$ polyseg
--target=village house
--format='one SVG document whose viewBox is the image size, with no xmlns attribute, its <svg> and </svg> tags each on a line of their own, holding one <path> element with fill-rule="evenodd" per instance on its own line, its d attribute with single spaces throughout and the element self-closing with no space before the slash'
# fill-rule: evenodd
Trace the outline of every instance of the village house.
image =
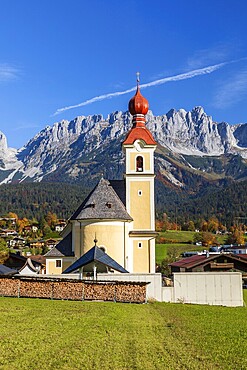
<svg viewBox="0 0 247 370">
<path fill-rule="evenodd" d="M 61 232 L 62 232 L 66 225 L 66 222 L 64 221 L 62 221 L 58 223 L 55 225 L 55 231 L 60 233 Z"/>
<path fill-rule="evenodd" d="M 24 233 L 27 234 L 34 232 L 33 233 L 39 232 L 38 231 L 38 226 L 36 225 L 26 225 L 23 229 Z"/>
<path fill-rule="evenodd" d="M 15 237 L 12 239 L 8 240 L 7 245 L 8 243 L 8 247 L 13 248 L 20 249 L 18 248 L 23 248 L 25 246 L 26 242 L 26 240 L 24 238 L 20 237 Z"/>
<path fill-rule="evenodd" d="M 184 258 L 178 261 L 174 262 L 170 264 L 171 270 L 172 273 L 179 272 L 211 272 L 234 271 L 238 271 L 247 275 L 247 254 L 237 254 L 228 253 L 212 254 L 214 255 L 209 254 L 197 255 L 192 255 L 194 256 Z"/>
<path fill-rule="evenodd" d="M 43 248 L 45 245 L 45 240 L 41 239 L 43 240 L 31 240 L 28 244 L 29 247 L 32 248 Z"/>
<path fill-rule="evenodd" d="M 10 229 L 1 229 L 0 232 L 0 237 L 5 238 L 9 237 L 10 236 L 17 236 L 18 234 L 16 230 Z"/>
<path fill-rule="evenodd" d="M 48 249 L 52 249 L 58 242 L 58 240 L 51 238 L 50 238 L 46 240 L 45 243 L 45 244 Z"/>
<path fill-rule="evenodd" d="M 42 275 L 45 271 L 45 257 L 41 255 L 31 256 L 27 257 L 23 256 L 20 252 L 18 253 L 9 253 L 9 257 L 8 258 L 4 263 L 4 265 L 10 268 L 15 269 L 18 273 L 22 271 L 22 274 L 30 274 L 30 271 L 34 271 L 32 272 L 36 274 L 38 273 L 42 273 Z"/>
</svg>

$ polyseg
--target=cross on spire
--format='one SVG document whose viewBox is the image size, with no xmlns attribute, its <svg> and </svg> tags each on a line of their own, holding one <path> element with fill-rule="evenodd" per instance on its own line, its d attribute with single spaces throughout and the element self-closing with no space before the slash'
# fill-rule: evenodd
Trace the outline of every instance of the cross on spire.
<svg viewBox="0 0 247 370">
<path fill-rule="evenodd" d="M 138 72 L 136 73 L 137 81 L 137 86 L 139 86 L 140 80 L 140 72 Z"/>
</svg>

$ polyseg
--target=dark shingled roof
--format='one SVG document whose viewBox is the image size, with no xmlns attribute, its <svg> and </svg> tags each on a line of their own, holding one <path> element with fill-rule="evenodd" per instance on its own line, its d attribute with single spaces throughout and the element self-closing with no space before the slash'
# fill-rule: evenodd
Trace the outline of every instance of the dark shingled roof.
<svg viewBox="0 0 247 370">
<path fill-rule="evenodd" d="M 14 269 L 8 267 L 4 265 L 0 264 L 0 275 L 13 275 L 17 273 L 18 273 L 18 271 Z"/>
<path fill-rule="evenodd" d="M 70 219 L 73 220 L 96 219 L 113 219 L 131 221 L 133 220 L 126 210 L 125 206 L 109 181 L 102 178 L 96 186 L 80 206 L 72 216 Z M 118 191 L 122 199 L 123 197 L 123 185 L 115 182 L 115 187 Z"/>
<path fill-rule="evenodd" d="M 124 205 L 125 207 L 126 205 L 126 185 L 125 180 L 109 180 L 110 184 L 113 188 L 116 193 Z"/>
<path fill-rule="evenodd" d="M 80 268 L 90 264 L 94 262 L 95 263 L 97 267 L 104 266 L 106 266 L 120 272 L 124 273 L 128 273 L 128 271 L 126 270 L 107 254 L 98 247 L 94 246 L 87 252 L 76 261 L 63 272 L 64 274 L 73 272 L 74 271 Z"/>
<path fill-rule="evenodd" d="M 74 254 L 74 252 L 72 252 L 72 232 L 71 232 L 55 246 L 49 251 L 44 255 L 47 257 L 54 257 L 73 256 Z"/>
</svg>

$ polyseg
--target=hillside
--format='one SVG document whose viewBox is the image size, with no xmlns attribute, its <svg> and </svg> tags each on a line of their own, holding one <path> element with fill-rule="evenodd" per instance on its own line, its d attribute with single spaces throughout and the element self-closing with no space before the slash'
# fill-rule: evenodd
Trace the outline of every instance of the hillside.
<svg viewBox="0 0 247 370">
<path fill-rule="evenodd" d="M 219 188 L 212 185 L 200 190 L 197 194 L 187 192 L 183 190 L 168 186 L 156 179 L 155 184 L 156 216 L 161 218 L 163 213 L 167 213 L 171 221 L 177 220 L 180 224 L 189 220 L 197 221 L 200 219 L 208 219 L 212 216 L 216 216 L 222 223 L 229 226 L 235 222 L 235 217 L 246 217 L 245 205 L 247 204 L 247 180 L 238 182 L 230 181 Z M 17 213 L 19 217 L 40 218 L 50 211 L 56 213 L 59 218 L 69 218 L 95 184 L 93 182 L 82 185 L 59 183 L 42 183 L 30 183 L 2 185 L 0 189 L 0 215 L 3 215 L 11 211 Z"/>
<path fill-rule="evenodd" d="M 75 185 L 59 183 L 25 183 L 23 184 L 14 184 L 2 185 L 0 189 L 0 215 L 4 215 L 10 212 L 14 212 L 21 218 L 23 217 L 40 219 L 50 211 L 56 213 L 59 218 L 69 218 L 88 193 L 87 188 Z"/>
</svg>

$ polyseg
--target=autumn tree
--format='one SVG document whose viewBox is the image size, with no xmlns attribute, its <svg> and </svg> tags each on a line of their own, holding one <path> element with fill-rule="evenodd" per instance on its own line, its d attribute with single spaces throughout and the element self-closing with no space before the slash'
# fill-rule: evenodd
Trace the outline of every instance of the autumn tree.
<svg viewBox="0 0 247 370">
<path fill-rule="evenodd" d="M 17 229 L 19 233 L 22 233 L 25 227 L 29 225 L 30 223 L 30 221 L 26 218 L 22 218 L 24 219 L 18 219 L 17 222 Z"/>
<path fill-rule="evenodd" d="M 226 241 L 227 244 L 244 244 L 245 240 L 244 241 L 244 236 L 242 230 L 238 229 L 240 228 L 235 228 L 232 233 L 232 234 L 229 235 Z"/>
<path fill-rule="evenodd" d="M 205 246 L 209 246 L 214 244 L 216 243 L 216 239 L 215 235 L 209 232 L 199 232 L 194 234 L 194 241 L 195 243 L 200 242 Z"/>
<path fill-rule="evenodd" d="M 5 262 L 5 261 L 8 257 L 9 252 L 7 246 L 6 241 L 2 238 L 0 238 L 0 262 L 1 264 Z"/>
<path fill-rule="evenodd" d="M 156 220 L 155 225 L 156 232 L 157 231 L 159 232 L 163 230 L 163 221 L 161 220 Z"/>
<path fill-rule="evenodd" d="M 188 231 L 195 231 L 195 225 L 193 221 L 189 221 L 188 226 Z"/>
<path fill-rule="evenodd" d="M 45 219 L 47 223 L 51 229 L 54 229 L 55 226 L 58 221 L 57 216 L 55 213 L 49 212 L 48 213 L 45 217 Z"/>
<path fill-rule="evenodd" d="M 12 218 L 16 220 L 17 222 L 18 218 L 18 215 L 17 214 L 13 212 L 9 212 L 7 215 L 8 218 Z"/>
<path fill-rule="evenodd" d="M 203 220 L 201 221 L 200 230 L 204 231 L 202 232 L 208 231 L 208 222 L 206 220 Z"/>
<path fill-rule="evenodd" d="M 218 231 L 219 226 L 219 222 L 217 218 L 215 217 L 211 217 L 208 222 L 208 231 L 211 232 L 216 233 L 216 231 Z"/>
</svg>

